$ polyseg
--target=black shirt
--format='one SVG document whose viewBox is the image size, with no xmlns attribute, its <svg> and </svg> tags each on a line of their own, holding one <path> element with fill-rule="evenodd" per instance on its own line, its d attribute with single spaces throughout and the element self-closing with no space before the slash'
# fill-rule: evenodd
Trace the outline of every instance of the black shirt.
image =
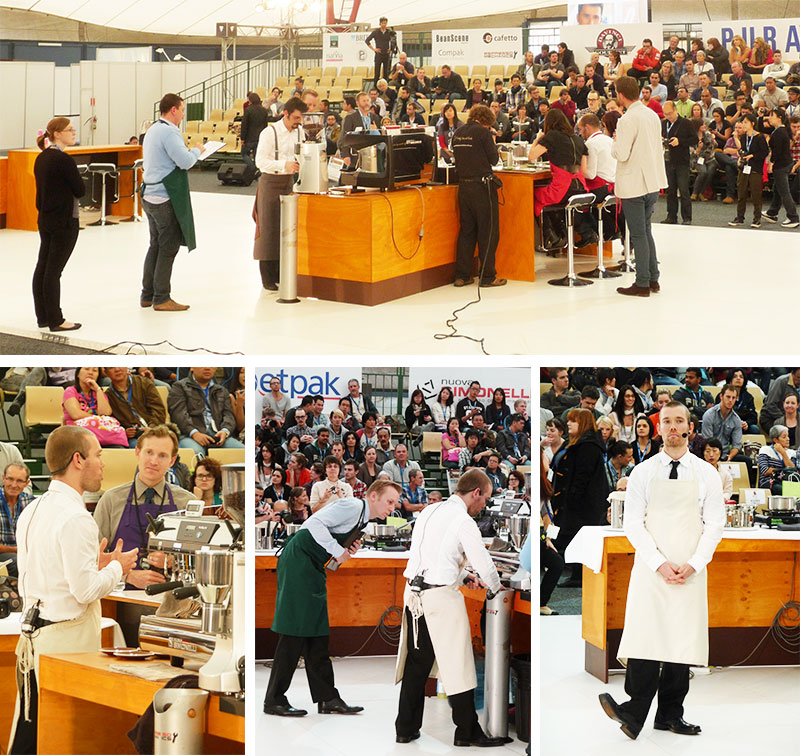
<svg viewBox="0 0 800 756">
<path fill-rule="evenodd" d="M 365 40 L 365 44 L 369 46 L 370 42 L 374 42 L 374 46 L 383 54 L 392 53 L 396 47 L 396 33 L 388 28 L 384 33 L 378 28 L 374 29 Z"/>
<path fill-rule="evenodd" d="M 476 178 L 491 175 L 493 166 L 497 164 L 498 160 L 497 148 L 488 129 L 474 121 L 470 121 L 458 128 L 453 136 L 452 149 L 459 178 Z M 463 400 L 457 407 L 461 407 Z"/>
<path fill-rule="evenodd" d="M 73 224 L 78 225 L 78 219 L 74 217 L 75 199 L 84 196 L 86 189 L 74 159 L 68 154 L 55 147 L 50 147 L 41 152 L 37 157 L 34 164 L 34 172 L 36 188 L 36 207 L 38 211 L 38 228 L 50 232 L 64 230 Z"/>
<path fill-rule="evenodd" d="M 539 144 L 547 148 L 550 163 L 564 169 L 570 169 L 575 166 L 579 166 L 583 155 L 589 153 L 582 138 L 574 134 L 570 136 L 561 131 L 551 129 L 539 140 Z"/>
<path fill-rule="evenodd" d="M 774 169 L 780 169 L 790 167 L 793 161 L 791 156 L 790 145 L 791 139 L 785 127 L 782 126 L 775 129 L 771 135 L 770 146 L 772 153 L 772 163 Z"/>
<path fill-rule="evenodd" d="M 751 167 L 751 173 L 763 174 L 764 161 L 769 153 L 769 147 L 766 139 L 763 134 L 755 132 L 750 137 L 742 135 L 740 140 L 742 149 L 741 151 L 743 155 L 752 154 L 753 156 L 750 160 L 742 161 L 742 166 L 749 164 Z"/>
<path fill-rule="evenodd" d="M 588 107 L 588 95 L 591 90 L 588 86 L 584 85 L 584 87 L 580 89 L 576 87 L 572 87 L 568 90 L 570 97 L 575 103 L 578 110 Z"/>
<path fill-rule="evenodd" d="M 241 124 L 241 143 L 257 143 L 261 132 L 265 128 L 269 121 L 269 112 L 263 105 L 257 104 L 250 104 L 244 111 Z"/>
<path fill-rule="evenodd" d="M 690 147 L 696 146 L 698 142 L 697 134 L 688 119 L 678 116 L 673 124 L 666 119 L 662 123 L 662 136 L 667 139 L 678 138 L 678 146 L 668 146 L 669 154 L 669 160 L 675 165 L 689 163 L 689 153 Z"/>
</svg>

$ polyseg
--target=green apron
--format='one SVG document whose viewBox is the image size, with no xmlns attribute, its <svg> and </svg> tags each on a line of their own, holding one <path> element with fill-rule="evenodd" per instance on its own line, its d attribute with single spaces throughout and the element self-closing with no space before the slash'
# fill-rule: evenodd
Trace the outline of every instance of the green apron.
<svg viewBox="0 0 800 756">
<path fill-rule="evenodd" d="M 196 241 L 194 221 L 189 188 L 188 171 L 177 167 L 160 182 L 154 182 L 149 185 L 163 184 L 167 192 L 182 233 L 182 245 L 187 246 L 189 252 L 196 248 Z M 140 186 L 141 196 L 143 200 L 146 185 L 143 181 Z"/>
<path fill-rule="evenodd" d="M 274 618 L 271 628 L 274 633 L 299 637 L 317 637 L 329 635 L 330 631 L 328 616 L 325 564 L 332 556 L 315 541 L 310 531 L 303 528 L 288 538 L 278 560 L 277 573 L 277 593 Z M 351 531 L 339 534 L 330 533 L 341 546 L 351 534 L 358 532 L 366 512 L 366 500 L 359 520 Z"/>
</svg>

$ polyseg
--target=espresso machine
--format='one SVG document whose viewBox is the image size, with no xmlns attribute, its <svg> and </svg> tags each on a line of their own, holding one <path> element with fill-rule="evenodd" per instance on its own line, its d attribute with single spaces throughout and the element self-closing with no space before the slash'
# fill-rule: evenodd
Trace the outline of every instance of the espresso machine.
<svg viewBox="0 0 800 756">
<path fill-rule="evenodd" d="M 299 193 L 322 194 L 326 193 L 328 189 L 328 167 L 327 162 L 324 114 L 319 112 L 303 113 L 303 128 L 305 135 L 305 141 L 296 146 L 297 158 L 299 165 L 298 179 L 294 187 L 294 191 Z"/>
<path fill-rule="evenodd" d="M 244 519 L 245 475 L 243 464 L 223 465 L 223 509 L 228 518 L 204 515 L 202 501 L 189 502 L 185 511 L 165 513 L 149 524 L 148 550 L 168 554 L 167 582 L 148 586 L 146 592 L 151 595 L 170 592 L 157 614 L 142 617 L 139 629 L 140 648 L 171 656 L 173 665 L 181 667 L 186 660 L 203 663 L 198 672 L 200 687 L 210 691 L 240 696 L 244 693 L 245 623 L 245 561 L 243 537 Z"/>
</svg>

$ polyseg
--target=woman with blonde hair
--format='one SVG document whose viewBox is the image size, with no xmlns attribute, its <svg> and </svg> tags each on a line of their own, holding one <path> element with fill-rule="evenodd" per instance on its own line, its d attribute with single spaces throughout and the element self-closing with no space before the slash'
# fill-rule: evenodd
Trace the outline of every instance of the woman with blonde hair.
<svg viewBox="0 0 800 756">
<path fill-rule="evenodd" d="M 748 59 L 745 65 L 745 70 L 751 74 L 762 74 L 765 67 L 772 62 L 773 58 L 772 48 L 767 43 L 763 37 L 756 37 L 751 48 Z"/>
<path fill-rule="evenodd" d="M 79 230 L 78 201 L 85 193 L 85 186 L 74 159 L 64 151 L 75 144 L 76 131 L 67 117 L 53 118 L 36 141 L 41 153 L 37 156 L 34 166 L 40 247 L 32 285 L 35 311 L 39 328 L 49 328 L 50 332 L 71 331 L 80 328 L 81 324 L 68 321 L 64 318 L 60 305 L 60 278 L 76 244 Z"/>
<path fill-rule="evenodd" d="M 746 65 L 750 52 L 750 48 L 741 35 L 735 35 L 731 40 L 729 48 L 729 59 L 730 63 L 737 62 L 741 63 L 743 67 Z"/>
</svg>

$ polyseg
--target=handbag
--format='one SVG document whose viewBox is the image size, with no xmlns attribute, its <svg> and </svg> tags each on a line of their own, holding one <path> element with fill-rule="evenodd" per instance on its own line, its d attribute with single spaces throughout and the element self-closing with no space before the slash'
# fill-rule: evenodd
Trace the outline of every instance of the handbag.
<svg viewBox="0 0 800 756">
<path fill-rule="evenodd" d="M 129 445 L 129 441 L 126 432 L 117 419 L 111 416 L 103 415 L 92 415 L 87 417 L 81 418 L 75 421 L 75 425 L 86 429 L 92 432 L 96 437 L 101 446 L 123 446 L 127 448 Z"/>
</svg>

